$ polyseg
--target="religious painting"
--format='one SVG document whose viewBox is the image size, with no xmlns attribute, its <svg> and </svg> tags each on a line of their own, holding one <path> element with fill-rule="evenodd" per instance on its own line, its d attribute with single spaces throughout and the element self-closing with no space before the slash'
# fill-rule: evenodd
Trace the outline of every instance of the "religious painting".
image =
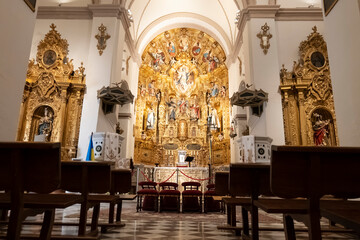
<svg viewBox="0 0 360 240">
<path fill-rule="evenodd" d="M 339 0 L 323 0 L 323 4 L 324 8 L 325 16 L 327 16 L 338 1 Z"/>
<path fill-rule="evenodd" d="M 173 42 L 171 41 L 169 41 L 168 44 L 168 52 L 171 57 L 175 57 L 176 53 L 176 48 Z"/>
<path fill-rule="evenodd" d="M 193 46 L 192 50 L 192 54 L 195 56 L 199 55 L 201 50 L 201 46 L 199 41 L 197 41 L 197 43 Z"/>
<path fill-rule="evenodd" d="M 24 0 L 25 2 L 33 12 L 35 12 L 36 2 L 36 0 Z"/>
<path fill-rule="evenodd" d="M 178 89 L 182 92 L 185 92 L 193 85 L 194 81 L 194 76 L 193 72 L 190 72 L 189 67 L 185 65 L 180 65 L 176 71 L 176 72 L 174 75 L 174 81 L 177 88 Z"/>
</svg>

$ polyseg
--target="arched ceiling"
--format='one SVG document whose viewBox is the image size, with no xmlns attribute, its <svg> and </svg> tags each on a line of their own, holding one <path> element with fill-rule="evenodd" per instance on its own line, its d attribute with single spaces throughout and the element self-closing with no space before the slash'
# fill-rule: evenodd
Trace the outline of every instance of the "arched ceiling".
<svg viewBox="0 0 360 240">
<path fill-rule="evenodd" d="M 134 41 L 138 54 L 141 55 L 146 45 L 155 37 L 162 32 L 174 28 L 188 27 L 198 29 L 207 33 L 216 39 L 221 45 L 227 54 L 232 51 L 232 48 L 235 42 L 238 31 L 234 22 L 237 11 L 242 9 L 244 5 L 251 4 L 266 5 L 270 3 L 279 5 L 283 8 L 306 7 L 312 5 L 316 7 L 321 7 L 321 0 L 226 0 L 134 0 L 38 0 L 38 6 L 57 6 L 61 3 L 61 6 L 86 6 L 90 4 L 120 4 L 131 11 L 133 19 L 130 29 L 131 36 Z"/>
</svg>

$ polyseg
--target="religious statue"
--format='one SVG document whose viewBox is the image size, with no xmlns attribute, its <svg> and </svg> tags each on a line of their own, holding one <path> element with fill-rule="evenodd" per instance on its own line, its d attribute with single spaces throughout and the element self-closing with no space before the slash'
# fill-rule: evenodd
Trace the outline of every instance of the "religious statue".
<svg viewBox="0 0 360 240">
<path fill-rule="evenodd" d="M 195 56 L 199 55 L 199 54 L 201 50 L 201 49 L 200 45 L 199 40 L 194 47 L 193 45 L 192 52 L 192 54 Z"/>
<path fill-rule="evenodd" d="M 320 114 L 316 113 L 314 113 L 313 116 L 314 116 L 316 120 L 314 126 L 313 124 L 314 136 L 314 141 L 316 146 L 326 146 L 330 145 L 328 137 L 328 126 L 330 121 L 328 120 L 322 120 L 322 116 Z"/>
<path fill-rule="evenodd" d="M 37 135 L 45 135 L 45 140 L 48 141 L 50 140 L 51 130 L 52 132 L 53 120 L 53 116 L 51 112 L 49 112 L 47 107 L 45 107 L 44 112 L 44 116 L 40 118 L 39 122 L 38 133 Z"/>
<path fill-rule="evenodd" d="M 148 114 L 147 117 L 147 129 L 153 129 L 155 124 L 155 114 L 151 106 Z"/>
<path fill-rule="evenodd" d="M 167 104 L 168 107 L 169 119 L 170 120 L 175 120 L 176 118 L 176 110 L 177 106 L 173 98 L 174 97 L 170 97 L 170 101 L 165 103 Z"/>
<path fill-rule="evenodd" d="M 148 92 L 150 96 L 155 96 L 155 92 L 154 83 L 156 81 L 152 80 L 153 81 L 149 82 L 148 87 Z"/>
<path fill-rule="evenodd" d="M 220 124 L 216 109 L 215 108 L 211 108 L 211 110 L 208 117 L 208 124 L 211 130 L 215 130 L 219 128 L 220 128 Z"/>
<path fill-rule="evenodd" d="M 211 97 L 216 97 L 219 93 L 219 89 L 218 85 L 214 82 L 211 84 L 213 85 L 211 89 Z"/>
<path fill-rule="evenodd" d="M 231 121 L 230 129 L 230 133 L 229 135 L 231 138 L 235 138 L 237 136 L 236 129 L 236 123 L 234 119 Z"/>
<path fill-rule="evenodd" d="M 220 90 L 220 94 L 222 98 L 225 98 L 226 96 L 226 87 L 223 85 Z"/>
<path fill-rule="evenodd" d="M 190 107 L 190 120 L 193 121 L 197 121 L 200 117 L 200 108 L 196 101 L 194 100 L 192 105 Z"/>
<path fill-rule="evenodd" d="M 187 112 L 188 102 L 188 101 L 183 98 L 182 99 L 178 101 L 179 111 L 181 114 L 182 114 Z"/>
<path fill-rule="evenodd" d="M 149 53 L 152 58 L 152 66 L 154 70 L 159 70 L 161 64 L 162 65 L 163 65 L 165 60 L 165 55 L 159 48 L 157 51 L 153 53 Z"/>
</svg>

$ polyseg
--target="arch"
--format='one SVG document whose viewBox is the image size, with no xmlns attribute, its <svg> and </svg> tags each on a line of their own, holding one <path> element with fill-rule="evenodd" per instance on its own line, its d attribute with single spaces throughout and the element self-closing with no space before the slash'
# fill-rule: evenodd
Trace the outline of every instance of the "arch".
<svg viewBox="0 0 360 240">
<path fill-rule="evenodd" d="M 330 110 L 326 108 L 322 107 L 318 107 L 312 110 L 310 114 L 311 118 L 309 120 L 311 123 L 312 128 L 314 145 L 320 145 L 335 146 L 337 145 L 336 138 L 336 134 L 334 124 L 334 117 Z M 321 143 L 316 141 L 316 134 L 318 130 L 322 130 L 324 135 L 322 140 L 321 138 Z"/>
<path fill-rule="evenodd" d="M 214 165 L 221 165 L 230 163 L 230 139 L 229 135 L 230 123 L 230 108 L 228 88 L 229 84 L 227 67 L 225 63 L 226 59 L 226 53 L 218 41 L 206 33 L 198 29 L 186 28 L 175 28 L 163 32 L 150 40 L 142 53 L 142 63 L 139 70 L 138 92 L 135 107 L 136 116 L 134 132 L 135 144 L 134 160 L 136 163 L 149 164 L 159 163 L 163 166 L 173 166 L 177 164 L 178 151 L 187 151 L 188 155 L 195 157 L 194 166 L 207 166 L 212 156 L 216 157 L 210 162 Z M 199 144 L 200 149 L 187 149 L 188 144 Z M 210 142 L 208 135 L 213 133 L 212 147 L 209 146 Z M 176 149 L 166 149 L 169 144 L 176 144 Z M 216 124 L 212 126 L 208 125 L 214 122 L 208 119 L 217 118 Z M 152 122 L 148 123 L 150 113 Z"/>
<path fill-rule="evenodd" d="M 214 21 L 202 15 L 193 13 L 181 12 L 183 13 L 172 13 L 161 17 L 157 19 L 148 25 L 141 33 L 137 39 L 136 44 L 137 53 L 141 54 L 149 42 L 158 35 L 163 32 L 170 29 L 183 27 L 190 28 L 198 29 L 202 31 L 207 33 L 217 40 L 223 48 L 226 54 L 229 55 L 233 47 L 230 40 L 224 30 Z"/>
</svg>

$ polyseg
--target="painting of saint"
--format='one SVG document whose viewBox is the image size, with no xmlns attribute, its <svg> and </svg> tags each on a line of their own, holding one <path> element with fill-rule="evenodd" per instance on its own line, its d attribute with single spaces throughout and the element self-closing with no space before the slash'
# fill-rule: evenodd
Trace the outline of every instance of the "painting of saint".
<svg viewBox="0 0 360 240">
<path fill-rule="evenodd" d="M 184 52 L 188 50 L 188 42 L 187 38 L 182 37 L 184 38 L 180 39 L 180 46 L 179 46 L 181 51 Z"/>
<path fill-rule="evenodd" d="M 196 45 L 193 46 L 192 50 L 192 54 L 195 56 L 199 55 L 199 54 L 201 50 L 200 43 L 198 42 L 197 41 Z"/>
<path fill-rule="evenodd" d="M 202 60 L 204 62 L 206 62 L 210 60 L 210 58 L 211 50 L 207 50 L 203 55 Z"/>
<path fill-rule="evenodd" d="M 209 59 L 209 72 L 210 72 L 214 71 L 217 67 L 219 62 L 218 58 L 215 56 L 211 57 Z"/>
<path fill-rule="evenodd" d="M 175 83 L 178 89 L 179 89 L 183 92 L 185 92 L 193 82 L 193 77 L 194 79 L 193 73 L 190 73 L 188 67 L 184 65 L 182 67 L 181 65 L 177 71 L 176 69 L 175 78 Z"/>
<path fill-rule="evenodd" d="M 150 53 L 150 54 L 152 58 L 152 66 L 154 70 L 159 70 L 160 66 L 164 64 L 165 58 L 165 54 L 159 49 L 154 53 Z"/>
<path fill-rule="evenodd" d="M 169 43 L 168 41 L 168 52 L 171 57 L 175 57 L 176 53 L 176 49 L 174 44 L 171 40 Z"/>
</svg>

